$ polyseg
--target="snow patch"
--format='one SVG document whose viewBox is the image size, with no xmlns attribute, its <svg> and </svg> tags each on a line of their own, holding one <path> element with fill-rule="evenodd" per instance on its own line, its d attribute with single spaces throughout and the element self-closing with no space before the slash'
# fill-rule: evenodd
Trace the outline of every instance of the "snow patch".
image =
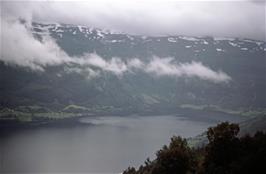
<svg viewBox="0 0 266 174">
<path fill-rule="evenodd" d="M 147 39 L 147 36 L 142 36 L 140 37 L 144 40 Z"/>
<path fill-rule="evenodd" d="M 105 29 L 101 30 L 101 33 L 106 34 L 104 35 L 109 34 L 112 32 L 108 31 L 110 30 Z"/>
<path fill-rule="evenodd" d="M 231 42 L 227 42 L 232 46 L 235 47 L 239 47 L 239 45 L 235 43 Z"/>
<path fill-rule="evenodd" d="M 61 32 L 65 32 L 61 29 L 59 29 L 54 32 L 60 33 Z"/>
<path fill-rule="evenodd" d="M 134 38 L 132 36 L 128 35 L 127 36 L 130 40 L 134 40 Z"/>
<path fill-rule="evenodd" d="M 96 29 L 97 34 L 100 38 L 104 38 L 104 36 L 101 31 L 97 30 Z"/>
<path fill-rule="evenodd" d="M 191 41 L 199 41 L 201 40 L 194 37 L 180 36 L 178 37 L 181 39 Z"/>
<path fill-rule="evenodd" d="M 88 29 L 86 29 L 86 34 L 91 34 L 92 32 Z"/>
<path fill-rule="evenodd" d="M 203 44 L 208 45 L 209 43 L 208 42 L 204 40 L 203 43 Z"/>
<path fill-rule="evenodd" d="M 168 41 L 171 42 L 176 42 L 178 41 L 174 38 L 168 38 Z"/>
<path fill-rule="evenodd" d="M 216 48 L 216 51 L 221 52 L 225 51 L 224 50 L 220 48 Z"/>
<path fill-rule="evenodd" d="M 217 41 L 234 41 L 235 39 L 234 38 L 220 37 L 214 37 L 214 40 Z"/>
<path fill-rule="evenodd" d="M 56 31 L 61 25 L 57 23 L 53 24 L 52 25 L 54 26 L 53 31 Z"/>
<path fill-rule="evenodd" d="M 112 43 L 122 42 L 121 41 L 117 40 L 111 40 Z"/>
<path fill-rule="evenodd" d="M 81 26 L 77 26 L 80 32 L 84 31 L 83 30 L 83 27 Z"/>
<path fill-rule="evenodd" d="M 263 45 L 265 42 L 261 42 L 257 41 L 256 44 L 259 46 Z"/>
<path fill-rule="evenodd" d="M 258 45 L 259 46 L 263 44 L 265 42 L 259 41 L 258 41 L 247 39 L 243 39 L 243 41 L 251 43 L 254 43 Z"/>
<path fill-rule="evenodd" d="M 46 25 L 44 26 L 38 25 L 38 27 L 34 27 L 41 30 L 44 30 L 48 32 L 50 30 L 48 29 L 52 29 L 55 28 L 51 25 Z"/>
</svg>

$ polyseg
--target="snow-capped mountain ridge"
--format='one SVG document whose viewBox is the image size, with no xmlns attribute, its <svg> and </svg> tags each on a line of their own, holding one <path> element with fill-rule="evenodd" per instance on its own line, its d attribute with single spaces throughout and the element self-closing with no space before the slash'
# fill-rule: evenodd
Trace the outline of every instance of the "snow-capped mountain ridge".
<svg viewBox="0 0 266 174">
<path fill-rule="evenodd" d="M 194 36 L 184 36 L 180 35 L 176 36 L 154 36 L 134 35 L 128 34 L 121 32 L 117 32 L 109 30 L 83 26 L 79 25 L 61 24 L 56 23 L 54 24 L 49 24 L 33 23 L 32 28 L 34 34 L 41 36 L 49 35 L 56 39 L 64 39 L 64 37 L 70 37 L 70 35 L 74 36 L 83 40 L 99 42 L 104 45 L 117 44 L 124 44 L 129 46 L 127 47 L 133 47 L 139 43 L 144 44 L 158 44 L 163 43 L 166 45 L 175 46 L 192 51 L 197 55 L 206 52 L 206 50 L 212 50 L 221 53 L 231 52 L 231 50 L 254 53 L 255 52 L 266 52 L 266 42 L 249 39 L 232 38 L 222 37 L 212 37 L 208 36 L 204 37 Z"/>
<path fill-rule="evenodd" d="M 102 29 L 98 28 L 79 25 L 65 24 L 54 23 L 50 24 L 46 23 L 47 24 L 39 23 L 33 23 L 33 32 L 39 33 L 40 34 L 45 31 L 48 32 L 48 31 L 52 31 L 57 33 L 70 32 L 75 35 L 77 31 L 86 35 L 87 34 L 91 34 L 95 31 L 99 37 L 103 39 L 104 35 L 113 34 L 122 35 L 126 35 L 130 38 L 135 37 L 139 37 L 143 39 L 143 40 L 156 37 L 159 38 L 167 38 L 169 42 L 177 42 L 177 39 L 181 39 L 189 41 L 201 41 L 205 43 L 206 44 L 208 44 L 205 39 L 207 38 L 212 39 L 215 41 L 231 41 L 246 42 L 255 43 L 259 45 L 266 44 L 264 43 L 266 42 L 257 40 L 245 38 L 222 37 L 202 36 L 196 36 L 176 35 L 166 35 L 152 36 L 140 35 L 128 34 L 124 32 L 114 31 L 115 30 Z M 66 30 L 62 30 L 63 27 Z"/>
</svg>

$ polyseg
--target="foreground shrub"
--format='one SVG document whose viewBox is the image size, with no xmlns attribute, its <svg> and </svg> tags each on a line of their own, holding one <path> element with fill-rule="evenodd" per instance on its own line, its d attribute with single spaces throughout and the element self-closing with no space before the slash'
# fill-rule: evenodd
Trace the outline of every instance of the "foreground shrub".
<svg viewBox="0 0 266 174">
<path fill-rule="evenodd" d="M 187 140 L 180 137 L 172 137 L 169 146 L 165 146 L 156 153 L 156 158 L 154 161 L 146 160 L 145 165 L 141 166 L 137 170 L 133 167 L 128 168 L 123 174 L 191 174 L 195 173 L 202 174 L 239 174 L 262 173 L 266 173 L 266 134 L 262 132 L 258 132 L 252 137 L 248 135 L 241 137 L 237 136 L 240 130 L 238 124 L 231 124 L 227 122 L 224 122 L 208 129 L 207 136 L 209 143 L 204 147 L 197 149 L 191 149 L 187 144 Z"/>
</svg>

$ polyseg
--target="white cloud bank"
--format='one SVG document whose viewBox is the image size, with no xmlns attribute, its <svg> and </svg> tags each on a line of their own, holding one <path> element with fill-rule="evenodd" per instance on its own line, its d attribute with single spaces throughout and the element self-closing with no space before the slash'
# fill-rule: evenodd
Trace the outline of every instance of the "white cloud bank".
<svg viewBox="0 0 266 174">
<path fill-rule="evenodd" d="M 122 75 L 124 72 L 129 70 L 129 68 L 125 62 L 124 62 L 119 58 L 110 58 L 112 59 L 108 61 L 104 59 L 96 54 L 88 54 L 83 57 L 77 58 L 74 61 L 80 65 L 85 66 L 90 66 L 95 67 L 104 71 L 107 71 L 113 73 L 117 75 Z"/>
<path fill-rule="evenodd" d="M 1 16 L 1 32 L 0 34 L 2 43 L 0 52 L 1 54 L 0 59 L 6 63 L 13 64 L 25 67 L 29 67 L 33 70 L 44 71 L 46 66 L 69 64 L 68 65 L 73 68 L 68 70 L 68 72 L 84 73 L 85 71 L 90 78 L 98 76 L 103 72 L 109 72 L 121 76 L 126 72 L 142 71 L 157 76 L 188 77 L 196 77 L 205 80 L 211 81 L 216 83 L 227 82 L 231 79 L 228 75 L 220 71 L 217 72 L 199 62 L 183 63 L 174 62 L 174 58 L 161 58 L 157 57 L 151 58 L 149 62 L 146 63 L 137 58 L 131 59 L 127 61 L 123 61 L 119 58 L 114 57 L 109 60 L 106 60 L 95 54 L 87 54 L 81 57 L 70 57 L 61 49 L 51 37 L 45 36 L 41 41 L 34 37 L 31 32 L 30 23 L 24 25 L 15 18 L 8 16 Z M 74 67 L 74 64 L 78 65 L 80 68 Z"/>
<path fill-rule="evenodd" d="M 58 45 L 54 42 L 52 38 L 48 37 L 44 37 L 42 42 L 40 41 L 33 37 L 33 36 L 29 29 L 18 21 L 4 19 L 0 22 L 2 23 L 1 30 L 2 30 L 0 34 L 1 38 L 1 51 L 0 49 L 1 55 L 0 59 L 7 63 L 13 63 L 21 66 L 28 67 L 34 70 L 43 70 L 43 66 L 61 64 L 65 62 L 69 62 L 71 59 L 65 52 L 60 49 Z"/>
<path fill-rule="evenodd" d="M 212 82 L 217 83 L 229 82 L 232 78 L 222 71 L 217 72 L 206 66 L 205 66 L 200 62 L 196 62 L 192 61 L 191 63 L 176 63 L 172 57 L 160 58 L 155 56 L 146 63 L 137 58 L 131 59 L 126 62 L 123 61 L 119 58 L 115 57 L 110 59 L 111 60 L 106 60 L 99 56 L 95 54 L 88 54 L 83 57 L 77 58 L 73 61 L 81 66 L 80 68 L 74 67 L 68 69 L 67 72 L 75 72 L 81 74 L 87 74 L 88 78 L 92 78 L 100 75 L 100 71 L 113 73 L 114 74 L 120 76 L 127 72 L 131 73 L 133 72 L 137 72 L 141 71 L 157 77 L 167 76 L 174 77 L 196 77 L 203 80 L 207 80 Z M 96 68 L 98 70 L 92 70 Z"/>
<path fill-rule="evenodd" d="M 205 66 L 200 62 L 197 62 L 193 61 L 190 63 L 181 63 L 175 64 L 173 58 L 166 58 L 160 59 L 162 58 L 155 57 L 145 68 L 147 72 L 153 73 L 159 76 L 165 76 L 165 75 L 181 77 L 182 76 L 193 77 L 197 77 L 201 79 L 207 80 L 219 83 L 220 82 L 227 82 L 231 80 L 232 79 L 228 75 L 221 71 L 216 72 L 209 68 Z"/>
</svg>

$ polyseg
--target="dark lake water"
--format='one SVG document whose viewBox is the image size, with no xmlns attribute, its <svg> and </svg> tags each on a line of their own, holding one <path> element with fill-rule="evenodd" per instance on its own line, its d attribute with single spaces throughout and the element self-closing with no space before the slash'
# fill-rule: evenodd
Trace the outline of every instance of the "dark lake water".
<svg viewBox="0 0 266 174">
<path fill-rule="evenodd" d="M 18 172 L 19 173 L 120 173 L 129 166 L 138 166 L 144 162 L 147 157 L 154 158 L 154 153 L 164 145 L 168 143 L 170 138 L 174 135 L 180 135 L 184 137 L 193 137 L 203 132 L 210 126 L 217 124 L 218 122 L 227 120 L 235 122 L 241 120 L 238 118 L 221 114 L 214 118 L 192 118 L 174 115 L 152 116 L 130 116 L 126 117 L 114 116 L 109 116 L 87 117 L 80 119 L 80 122 L 89 124 L 81 126 L 69 127 L 46 127 L 21 130 L 0 138 L 0 173 Z"/>
</svg>

